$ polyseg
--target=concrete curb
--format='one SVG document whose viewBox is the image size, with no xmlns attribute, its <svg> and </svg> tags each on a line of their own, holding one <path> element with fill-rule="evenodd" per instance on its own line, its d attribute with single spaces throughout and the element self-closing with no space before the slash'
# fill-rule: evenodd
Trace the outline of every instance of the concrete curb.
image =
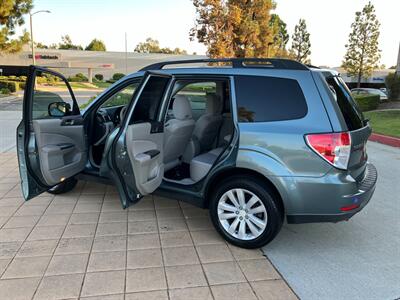
<svg viewBox="0 0 400 300">
<path fill-rule="evenodd" d="M 400 148 L 400 138 L 393 137 L 379 134 L 372 133 L 369 139 L 369 140 L 394 147 Z"/>
</svg>

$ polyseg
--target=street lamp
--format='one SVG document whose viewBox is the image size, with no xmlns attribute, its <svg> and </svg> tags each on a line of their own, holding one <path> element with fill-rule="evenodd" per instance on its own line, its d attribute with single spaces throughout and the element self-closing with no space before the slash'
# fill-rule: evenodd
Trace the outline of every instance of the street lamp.
<svg viewBox="0 0 400 300">
<path fill-rule="evenodd" d="M 33 15 L 44 12 L 45 13 L 52 13 L 48 10 L 40 10 L 33 13 L 29 13 L 30 17 L 30 26 L 31 42 L 31 46 L 32 62 L 34 66 L 35 64 L 35 60 L 34 45 L 33 32 L 32 17 Z"/>
</svg>

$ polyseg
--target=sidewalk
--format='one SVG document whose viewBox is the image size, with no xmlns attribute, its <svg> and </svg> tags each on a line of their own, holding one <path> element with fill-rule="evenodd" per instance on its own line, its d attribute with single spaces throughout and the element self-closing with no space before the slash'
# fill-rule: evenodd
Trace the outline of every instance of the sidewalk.
<svg viewBox="0 0 400 300">
<path fill-rule="evenodd" d="M 12 152 L 0 155 L 0 292 L 1 299 L 74 299 L 108 295 L 108 299 L 298 299 L 260 250 L 245 250 L 229 245 L 223 241 L 213 228 L 206 211 L 174 200 L 150 196 L 126 210 L 122 209 L 116 191 L 110 186 L 81 182 L 71 194 L 55 196 L 45 194 L 26 203 L 21 197 L 16 158 Z"/>
</svg>

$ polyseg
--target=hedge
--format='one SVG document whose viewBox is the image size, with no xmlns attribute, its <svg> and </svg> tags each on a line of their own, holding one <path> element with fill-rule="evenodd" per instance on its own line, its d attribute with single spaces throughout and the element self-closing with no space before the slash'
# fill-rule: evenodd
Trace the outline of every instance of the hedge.
<svg viewBox="0 0 400 300">
<path fill-rule="evenodd" d="M 125 76 L 125 74 L 121 73 L 116 73 L 114 74 L 113 74 L 112 78 L 114 81 L 118 81 L 119 80 Z"/>
<path fill-rule="evenodd" d="M 99 81 L 103 81 L 104 77 L 102 74 L 96 74 L 94 75 L 95 79 L 97 79 Z"/>
<path fill-rule="evenodd" d="M 393 100 L 400 100 L 400 74 L 398 75 L 394 74 L 396 73 L 391 73 L 385 78 L 385 82 L 389 92 L 389 98 Z"/>
<path fill-rule="evenodd" d="M 353 96 L 359 107 L 363 112 L 366 111 L 374 110 L 378 108 L 380 100 L 380 96 L 378 95 L 353 95 Z"/>
<path fill-rule="evenodd" d="M 0 80 L 0 89 L 6 88 L 7 89 L 12 93 L 19 91 L 19 82 L 12 81 Z"/>
<path fill-rule="evenodd" d="M 81 73 L 77 73 L 76 75 L 68 77 L 68 79 L 66 79 L 70 82 L 88 82 L 88 79 L 85 75 Z"/>
</svg>

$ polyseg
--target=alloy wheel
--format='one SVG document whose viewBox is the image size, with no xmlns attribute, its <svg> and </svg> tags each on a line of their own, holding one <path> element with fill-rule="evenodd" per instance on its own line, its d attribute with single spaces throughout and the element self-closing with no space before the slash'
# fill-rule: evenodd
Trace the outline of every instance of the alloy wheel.
<svg viewBox="0 0 400 300">
<path fill-rule="evenodd" d="M 262 234 L 266 229 L 268 221 L 268 217 L 266 209 L 263 203 L 259 197 L 250 191 L 245 189 L 237 188 L 236 189 L 232 189 L 224 193 L 218 201 L 218 218 L 220 223 L 226 232 L 235 238 L 242 240 L 253 240 Z"/>
</svg>

